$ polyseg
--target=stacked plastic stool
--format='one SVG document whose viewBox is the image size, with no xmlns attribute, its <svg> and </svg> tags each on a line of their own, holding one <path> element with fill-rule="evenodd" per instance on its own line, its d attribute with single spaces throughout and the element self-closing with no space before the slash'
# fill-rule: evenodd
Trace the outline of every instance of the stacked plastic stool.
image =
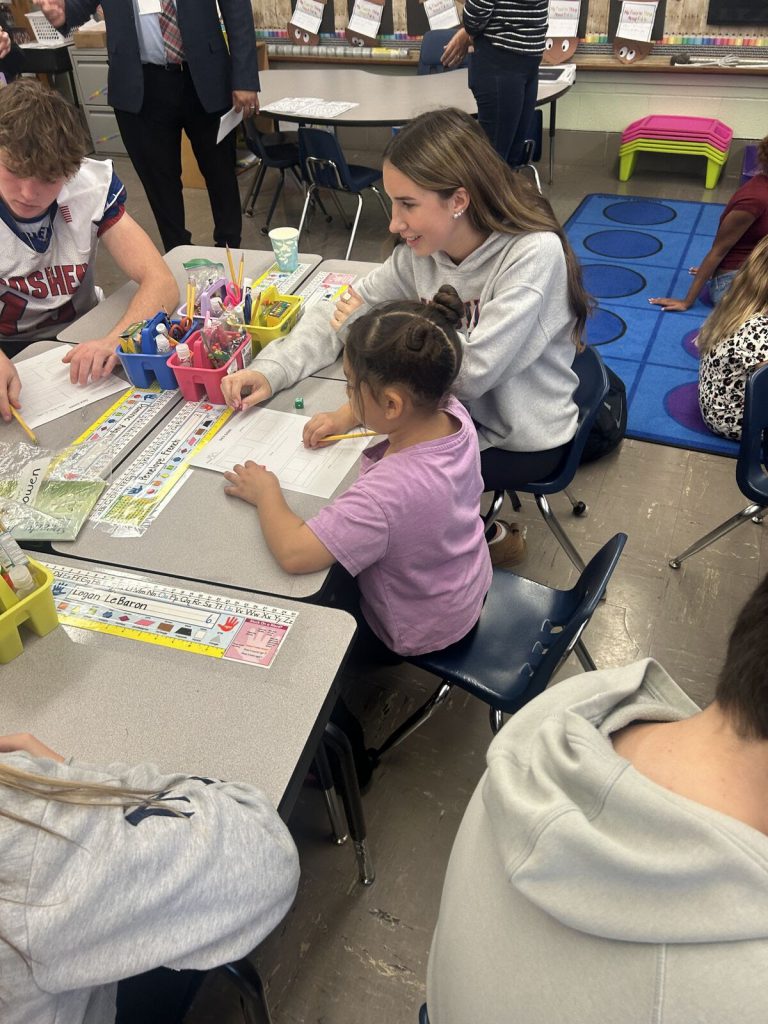
<svg viewBox="0 0 768 1024">
<path fill-rule="evenodd" d="M 626 181 L 633 175 L 638 152 L 654 152 L 674 154 L 703 156 L 707 160 L 705 186 L 709 190 L 715 187 L 728 158 L 733 133 L 732 129 L 719 120 L 711 118 L 668 115 L 650 115 L 632 123 L 623 131 L 619 153 L 619 180 Z"/>
</svg>

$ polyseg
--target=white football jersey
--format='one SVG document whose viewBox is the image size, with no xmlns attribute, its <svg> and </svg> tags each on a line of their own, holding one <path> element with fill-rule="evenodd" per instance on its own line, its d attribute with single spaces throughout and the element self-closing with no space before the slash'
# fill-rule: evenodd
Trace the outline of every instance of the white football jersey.
<svg viewBox="0 0 768 1024">
<path fill-rule="evenodd" d="M 98 302 L 93 277 L 93 263 L 99 237 L 123 216 L 126 190 L 113 171 L 112 162 L 85 159 L 75 176 L 66 182 L 57 199 L 42 218 L 26 221 L 15 218 L 0 197 L 0 342 L 29 341 L 55 337 L 64 326 L 92 308 Z"/>
</svg>

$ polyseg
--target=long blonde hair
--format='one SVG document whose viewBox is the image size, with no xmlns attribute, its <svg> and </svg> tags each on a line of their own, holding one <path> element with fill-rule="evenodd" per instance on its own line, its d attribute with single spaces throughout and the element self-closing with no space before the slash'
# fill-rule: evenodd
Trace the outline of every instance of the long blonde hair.
<svg viewBox="0 0 768 1024">
<path fill-rule="evenodd" d="M 748 320 L 758 314 L 768 313 L 768 236 L 765 236 L 756 246 L 736 274 L 730 287 L 703 325 L 697 339 L 697 346 L 702 356 L 706 355 L 721 341 L 729 337 Z"/>
<path fill-rule="evenodd" d="M 478 124 L 467 114 L 455 108 L 442 108 L 424 113 L 407 123 L 387 144 L 382 158 L 420 187 L 435 192 L 447 200 L 459 187 L 465 187 L 470 197 L 467 215 L 474 228 L 480 232 L 521 233 L 546 231 L 556 234 L 560 240 L 566 260 L 569 303 L 576 322 L 572 334 L 575 344 L 580 344 L 592 303 L 583 285 L 580 265 L 549 203 L 524 176 L 516 173 L 501 159 Z"/>
</svg>

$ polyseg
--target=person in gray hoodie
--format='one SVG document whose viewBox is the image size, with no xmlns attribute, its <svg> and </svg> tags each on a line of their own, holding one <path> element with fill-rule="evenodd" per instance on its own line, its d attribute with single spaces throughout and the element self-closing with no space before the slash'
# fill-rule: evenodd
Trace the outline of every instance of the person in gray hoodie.
<svg viewBox="0 0 768 1024">
<path fill-rule="evenodd" d="M 465 812 L 450 858 L 428 965 L 427 1002 L 430 1024 L 725 1024 L 764 1024 L 768 1017 L 765 969 L 768 958 L 768 807 L 765 784 L 768 768 L 768 576 L 743 608 L 733 631 L 713 702 L 702 712 L 653 660 L 579 676 L 555 685 L 513 717 L 489 747 L 487 769 Z"/>
<path fill-rule="evenodd" d="M 454 392 L 469 410 L 478 430 L 485 489 L 509 488 L 543 478 L 560 464 L 564 448 L 576 431 L 578 411 L 573 397 L 578 381 L 571 366 L 582 336 L 589 306 L 577 261 L 547 200 L 503 162 L 473 119 L 457 109 L 446 108 L 427 112 L 405 125 L 389 142 L 383 158 L 383 184 L 393 204 L 390 231 L 403 239 L 390 258 L 360 281 L 335 311 L 328 303 L 315 305 L 287 338 L 274 341 L 261 352 L 250 368 L 225 378 L 222 388 L 229 405 L 237 409 L 252 406 L 335 361 L 343 346 L 342 325 L 373 306 L 396 299 L 428 301 L 444 285 L 454 286 L 464 303 L 465 315 L 461 330 L 464 347 L 462 370 Z M 318 421 L 315 443 L 321 443 L 323 434 L 342 433 L 356 425 L 350 409 Z"/>
<path fill-rule="evenodd" d="M 245 957 L 279 922 L 292 904 L 298 881 L 298 855 L 287 829 L 262 793 L 248 785 L 162 773 L 153 765 L 96 767 L 68 761 L 28 734 L 0 737 L 0 1018 L 4 1024 L 169 1024 L 179 1021 L 202 976 L 194 973 Z"/>
</svg>

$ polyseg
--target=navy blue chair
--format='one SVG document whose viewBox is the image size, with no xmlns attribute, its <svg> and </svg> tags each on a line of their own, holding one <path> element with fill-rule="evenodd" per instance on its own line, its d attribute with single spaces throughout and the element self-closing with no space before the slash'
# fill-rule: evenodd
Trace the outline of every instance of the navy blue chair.
<svg viewBox="0 0 768 1024">
<path fill-rule="evenodd" d="M 301 126 L 298 135 L 300 156 L 305 179 L 309 184 L 299 227 L 299 237 L 303 229 L 309 209 L 321 188 L 330 191 L 339 213 L 347 227 L 352 227 L 345 259 L 349 259 L 356 233 L 362 207 L 362 192 L 367 188 L 377 196 L 388 223 L 391 216 L 381 192 L 375 186 L 381 178 L 381 170 L 364 166 L 348 164 L 335 134 L 316 128 Z M 350 226 L 338 199 L 339 192 L 355 195 L 358 201 L 354 223 Z"/>
<path fill-rule="evenodd" d="M 260 230 L 264 235 L 268 232 L 272 217 L 284 185 L 286 171 L 290 171 L 303 193 L 304 185 L 301 179 L 301 163 L 298 143 L 284 139 L 281 133 L 268 134 L 260 132 L 253 124 L 251 119 L 244 119 L 244 123 L 246 141 L 249 148 L 259 160 L 258 168 L 253 183 L 243 206 L 243 213 L 249 217 L 253 217 L 256 203 L 268 169 L 277 169 L 280 173 L 280 179 L 273 195 L 265 223 Z"/>
<path fill-rule="evenodd" d="M 420 1009 L 419 1014 L 419 1024 L 430 1024 L 426 1004 L 423 1004 Z"/>
<path fill-rule="evenodd" d="M 763 366 L 752 373 L 747 379 L 741 443 L 736 466 L 736 481 L 740 490 L 749 501 L 749 505 L 690 546 L 681 554 L 671 559 L 668 565 L 677 570 L 683 561 L 707 547 L 749 519 L 758 524 L 768 513 L 768 366 Z"/>
<path fill-rule="evenodd" d="M 554 493 L 565 492 L 570 502 L 575 515 L 582 516 L 588 512 L 586 504 L 573 498 L 567 489 L 576 474 L 589 433 L 609 391 L 609 381 L 604 363 L 597 349 L 586 346 L 574 359 L 573 368 L 580 380 L 574 397 L 578 408 L 578 423 L 576 432 L 560 465 L 548 479 L 535 481 L 528 485 L 516 485 L 515 490 L 508 490 L 514 509 L 520 509 L 520 502 L 514 491 L 532 494 L 545 521 L 572 562 L 580 571 L 584 571 L 584 563 L 551 508 L 546 496 Z M 484 520 L 488 530 L 494 522 L 501 508 L 505 491 L 497 490 Z"/>
<path fill-rule="evenodd" d="M 469 53 L 461 63 L 454 68 L 447 68 L 442 64 L 441 59 L 444 48 L 458 29 L 458 25 L 454 28 L 433 30 L 427 31 L 423 36 L 419 56 L 417 75 L 443 73 L 468 66 L 470 58 Z"/>
<path fill-rule="evenodd" d="M 410 663 L 439 677 L 442 681 L 430 698 L 390 735 L 375 753 L 380 756 L 405 738 L 428 719 L 436 708 L 444 702 L 453 686 L 458 686 L 489 705 L 491 727 L 495 734 L 502 726 L 504 714 L 513 714 L 544 690 L 562 661 L 574 650 L 584 670 L 595 670 L 595 665 L 580 637 L 604 594 L 627 538 L 620 532 L 606 543 L 591 560 L 572 589 L 560 591 L 524 578 L 503 569 L 494 570 L 492 583 L 477 626 L 461 641 L 441 651 L 405 659 Z"/>
</svg>

